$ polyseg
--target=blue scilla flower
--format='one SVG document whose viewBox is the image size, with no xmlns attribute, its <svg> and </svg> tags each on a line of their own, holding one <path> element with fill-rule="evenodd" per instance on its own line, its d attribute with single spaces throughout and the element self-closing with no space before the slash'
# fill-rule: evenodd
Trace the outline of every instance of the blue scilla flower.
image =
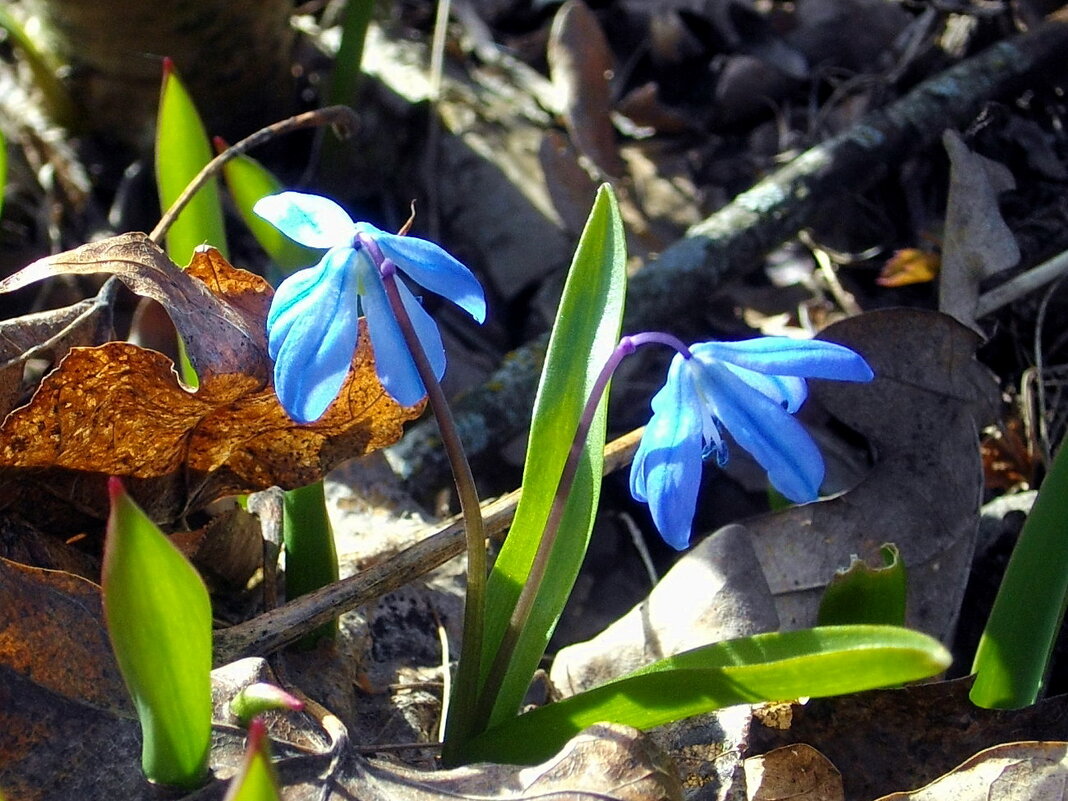
<svg viewBox="0 0 1068 801">
<path fill-rule="evenodd" d="M 815 500 L 824 475 L 824 461 L 815 443 L 793 415 L 807 397 L 806 377 L 851 381 L 871 381 L 874 373 L 862 357 L 844 346 L 818 341 L 802 341 L 779 337 L 766 337 L 737 342 L 705 342 L 690 347 L 690 357 L 678 352 L 671 362 L 665 384 L 652 400 L 653 415 L 644 433 L 632 465 L 630 480 L 632 496 L 649 504 L 653 520 L 667 543 L 680 550 L 688 546 L 704 458 L 714 456 L 721 467 L 727 462 L 727 449 L 722 434 L 725 429 L 767 471 L 771 485 L 796 504 Z"/>
<path fill-rule="evenodd" d="M 482 287 L 466 267 L 436 244 L 418 238 L 389 234 L 366 222 L 354 222 L 339 205 L 324 197 L 294 192 L 283 192 L 260 199 L 253 211 L 292 239 L 308 247 L 329 249 L 317 265 L 294 273 L 279 285 L 267 317 L 268 353 L 275 362 L 274 375 L 276 392 L 283 407 L 294 420 L 304 423 L 319 419 L 340 392 L 356 348 L 359 314 L 365 316 L 380 381 L 391 397 L 404 407 L 417 403 L 426 393 L 389 302 L 380 269 L 387 260 L 419 285 L 456 303 L 480 323 L 485 320 L 486 306 Z M 445 372 L 445 353 L 436 324 L 401 280 L 397 282 L 400 295 L 419 340 L 439 380 Z"/>
</svg>

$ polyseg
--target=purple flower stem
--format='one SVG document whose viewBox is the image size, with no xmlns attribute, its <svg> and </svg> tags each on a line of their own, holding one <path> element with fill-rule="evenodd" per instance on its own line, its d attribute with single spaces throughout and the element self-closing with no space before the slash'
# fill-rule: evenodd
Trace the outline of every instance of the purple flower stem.
<svg viewBox="0 0 1068 801">
<path fill-rule="evenodd" d="M 453 474 L 465 527 L 468 567 L 461 660 L 476 666 L 481 656 L 481 642 L 484 628 L 487 570 L 487 552 L 480 503 L 472 473 L 448 403 L 404 307 L 396 283 L 396 267 L 388 258 L 378 262 L 387 296 L 427 394 Z M 473 721 L 469 711 L 474 709 L 478 691 L 476 671 L 468 671 L 471 681 L 458 681 L 450 702 L 454 711 L 450 718 L 460 730 L 452 733 L 459 743 L 466 740 Z"/>
<path fill-rule="evenodd" d="M 693 357 L 690 350 L 682 341 L 672 335 L 660 332 L 644 332 L 623 337 L 599 373 L 578 423 L 558 484 L 534 559 L 482 688 L 475 719 L 488 723 L 516 647 L 534 606 L 559 530 L 578 468 L 584 445 L 598 407 L 612 376 L 621 362 L 643 344 L 661 344 L 672 348 L 687 358 Z"/>
</svg>

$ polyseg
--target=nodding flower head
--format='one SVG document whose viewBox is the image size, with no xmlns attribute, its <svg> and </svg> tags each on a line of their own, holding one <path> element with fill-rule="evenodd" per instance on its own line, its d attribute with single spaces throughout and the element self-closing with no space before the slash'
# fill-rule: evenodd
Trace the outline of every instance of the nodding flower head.
<svg viewBox="0 0 1068 801">
<path fill-rule="evenodd" d="M 304 423 L 318 420 L 338 395 L 350 367 L 357 341 L 359 315 L 365 316 L 379 378 L 389 395 L 404 407 L 417 403 L 426 393 L 399 326 L 389 304 L 381 270 L 399 271 L 417 284 L 456 303 L 480 323 L 485 319 L 486 308 L 483 289 L 469 269 L 436 244 L 422 239 L 385 233 L 367 222 L 354 222 L 339 205 L 324 197 L 294 192 L 283 192 L 260 199 L 253 210 L 293 240 L 310 247 L 329 249 L 317 265 L 297 272 L 283 281 L 275 294 L 267 319 L 269 356 L 275 361 L 274 374 L 276 392 L 283 407 L 294 420 Z M 398 279 L 397 285 L 402 301 L 437 378 L 445 374 L 445 353 L 437 326 L 405 284 Z"/>
<path fill-rule="evenodd" d="M 664 386 L 652 400 L 653 415 L 645 431 L 631 467 L 631 493 L 637 500 L 648 503 L 656 526 L 667 543 L 680 550 L 688 547 L 704 458 L 714 455 L 721 467 L 729 458 L 722 434 L 724 429 L 767 471 L 771 485 L 796 504 L 815 500 L 824 475 L 824 461 L 815 443 L 794 416 L 807 396 L 806 377 L 861 382 L 873 379 L 873 372 L 862 357 L 844 346 L 818 341 L 802 341 L 779 337 L 764 337 L 740 342 L 706 342 L 691 346 L 689 358 L 679 353 L 672 360 Z"/>
</svg>

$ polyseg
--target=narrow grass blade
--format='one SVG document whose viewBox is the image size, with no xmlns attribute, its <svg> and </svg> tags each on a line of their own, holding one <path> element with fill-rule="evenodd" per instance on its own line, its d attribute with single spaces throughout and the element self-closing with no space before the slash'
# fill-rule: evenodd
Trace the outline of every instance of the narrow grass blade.
<svg viewBox="0 0 1068 801">
<path fill-rule="evenodd" d="M 371 20 L 375 0 L 347 0 L 341 21 L 341 38 L 328 93 L 328 105 L 353 105 L 358 86 L 362 76 L 362 60 L 367 30 Z"/>
<path fill-rule="evenodd" d="M 102 574 L 103 602 L 109 634 L 123 676 L 141 720 L 143 739 L 142 763 L 146 776 L 154 782 L 193 789 L 205 781 L 211 734 L 211 672 L 212 660 L 211 607 L 209 595 L 198 573 L 125 492 L 117 478 L 109 481 L 111 503 Z"/>
<path fill-rule="evenodd" d="M 601 187 L 580 240 L 562 296 L 535 403 L 523 480 L 523 494 L 510 533 L 493 567 L 488 584 L 487 625 L 481 670 L 485 674 L 503 635 L 520 590 L 527 578 L 579 419 L 597 375 L 618 343 L 626 284 L 624 232 L 616 201 L 608 185 Z M 517 644 L 505 681 L 497 696 L 489 724 L 500 722 L 516 714 L 573 586 L 587 547 L 600 492 L 605 431 L 605 403 L 603 399 L 583 450 L 582 459 L 556 543 L 532 615 Z"/>
<path fill-rule="evenodd" d="M 1010 709 L 1031 705 L 1037 700 L 1068 601 L 1068 447 L 1062 444 L 1042 485 L 1012 553 L 971 668 L 977 676 L 969 697 L 980 707 Z"/>
<path fill-rule="evenodd" d="M 574 735 L 593 723 L 609 721 L 645 729 L 734 704 L 840 695 L 927 678 L 945 670 L 952 657 L 940 643 L 923 633 L 889 626 L 840 626 L 760 635 L 713 644 L 660 661 L 610 683 L 522 715 L 495 726 L 470 742 L 465 750 L 471 760 L 527 764 L 535 764 L 551 757 Z"/>
</svg>

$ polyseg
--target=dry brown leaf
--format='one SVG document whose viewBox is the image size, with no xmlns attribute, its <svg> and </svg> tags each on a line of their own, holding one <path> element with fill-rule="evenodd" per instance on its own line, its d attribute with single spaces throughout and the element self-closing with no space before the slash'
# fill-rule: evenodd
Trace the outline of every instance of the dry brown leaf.
<svg viewBox="0 0 1068 801">
<path fill-rule="evenodd" d="M 878 801 L 1064 801 L 1068 796 L 1068 742 L 1021 742 L 999 745 L 980 752 L 943 777 L 916 791 L 895 793 L 883 797 Z"/>
<path fill-rule="evenodd" d="M 998 195 L 1016 186 L 1012 174 L 1006 167 L 971 151 L 956 131 L 946 130 L 943 139 L 951 164 L 939 293 L 939 308 L 972 328 L 976 328 L 976 309 L 982 280 L 1016 265 L 1020 257 L 1019 248 L 998 207 Z"/>
<path fill-rule="evenodd" d="M 132 717 L 133 709 L 113 656 L 104 623 L 99 587 L 91 582 L 60 571 L 44 570 L 0 559 L 0 665 L 25 677 L 50 692 L 119 716 Z M 0 751 L 0 764 L 6 756 Z M 0 710 L 7 706 L 0 701 Z"/>
<path fill-rule="evenodd" d="M 906 248 L 895 251 L 891 258 L 884 265 L 875 283 L 885 287 L 899 287 L 919 283 L 929 282 L 938 276 L 941 264 L 941 253 L 914 248 Z"/>
<path fill-rule="evenodd" d="M 604 33 L 595 15 L 581 0 L 568 0 L 557 13 L 552 25 L 547 55 L 552 81 L 563 98 L 565 124 L 576 148 L 607 176 L 620 177 L 625 169 L 619 156 L 611 116 L 611 102 L 609 81 L 614 69 L 614 59 Z"/>
<path fill-rule="evenodd" d="M 259 490 L 275 485 L 287 488 L 309 484 L 340 462 L 399 440 L 403 423 L 420 414 L 423 405 L 402 409 L 385 393 L 376 376 L 370 343 L 362 326 L 352 368 L 338 398 L 319 421 L 301 426 L 287 416 L 268 381 L 271 365 L 266 353 L 264 322 L 272 290 L 261 278 L 232 267 L 212 248 L 197 253 L 187 271 L 177 270 L 156 246 L 139 235 L 126 235 L 35 263 L 1 284 L 0 291 L 65 270 L 118 272 L 128 284 L 163 303 L 185 339 L 202 384 L 194 393 L 180 383 L 169 358 L 122 341 L 72 350 L 42 382 L 29 404 L 13 411 L 0 428 L 0 507 L 54 532 L 106 519 L 107 505 L 104 483 L 109 474 L 124 477 L 128 490 L 156 521 L 169 522 L 222 496 Z"/>
<path fill-rule="evenodd" d="M 202 382 L 218 375 L 242 375 L 265 383 L 269 373 L 263 322 L 271 296 L 270 287 L 263 279 L 232 267 L 213 249 L 204 249 L 195 254 L 188 271 L 179 268 L 144 233 L 128 233 L 96 242 L 34 262 L 0 283 L 0 292 L 8 292 L 55 275 L 106 273 L 116 275 L 135 293 L 158 301 L 165 307 L 186 345 L 190 360 Z M 202 279 L 191 282 L 190 275 Z"/>
<path fill-rule="evenodd" d="M 746 759 L 744 763 L 748 801 L 844 801 L 845 796 L 840 772 L 824 755 L 809 745 L 797 744 L 776 749 L 760 756 Z"/>
<path fill-rule="evenodd" d="M 16 405 L 23 391 L 24 364 L 28 358 L 44 356 L 56 361 L 72 347 L 97 345 L 112 338 L 112 324 L 109 302 L 102 302 L 102 297 L 86 300 L 63 308 L 29 314 L 10 320 L 0 321 L 0 416 L 5 415 Z"/>
<path fill-rule="evenodd" d="M 1006 742 L 1062 739 L 1068 714 L 1068 695 L 1040 700 L 1036 705 L 1018 710 L 986 710 L 975 707 L 967 697 L 972 683 L 971 678 L 888 690 L 878 690 L 827 699 L 814 699 L 793 708 L 793 719 L 788 730 L 773 730 L 755 720 L 750 732 L 749 753 L 758 753 L 793 743 L 806 743 L 818 749 L 840 768 L 847 798 L 872 799 L 909 787 L 920 787 L 934 781 L 982 750 Z M 949 801 L 963 801 L 953 796 Z"/>
</svg>

